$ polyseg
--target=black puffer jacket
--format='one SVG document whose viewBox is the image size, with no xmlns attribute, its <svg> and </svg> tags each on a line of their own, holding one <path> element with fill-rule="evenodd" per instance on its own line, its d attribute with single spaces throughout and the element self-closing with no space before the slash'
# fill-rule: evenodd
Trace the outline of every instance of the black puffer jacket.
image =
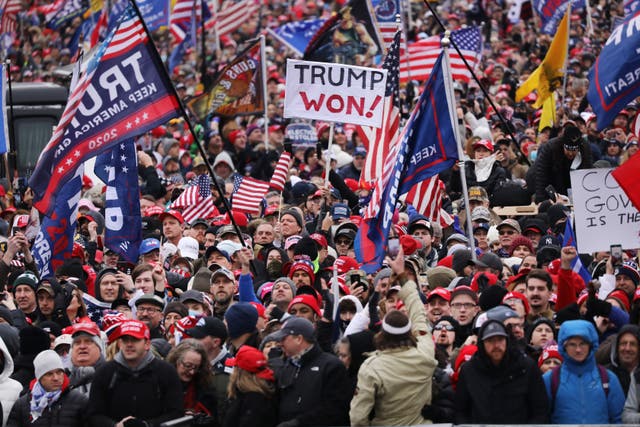
<svg viewBox="0 0 640 427">
<path fill-rule="evenodd" d="M 300 426 L 344 426 L 349 425 L 349 406 L 352 395 L 352 389 L 345 367 L 336 356 L 322 351 L 317 343 L 295 363 L 299 366 L 288 360 L 276 370 L 276 378 L 279 397 L 279 422 L 297 419 Z"/>
<path fill-rule="evenodd" d="M 563 137 L 556 137 L 541 146 L 538 152 L 538 156 L 534 165 L 535 171 L 535 202 L 540 203 L 548 198 L 545 188 L 552 184 L 556 192 L 565 195 L 569 194 L 567 190 L 571 187 L 570 174 L 570 168 L 572 160 L 567 159 L 564 153 Z M 582 160 L 578 169 L 586 169 L 593 168 L 593 163 L 591 150 L 587 142 L 582 142 L 579 150 Z"/>
<path fill-rule="evenodd" d="M 548 421 L 549 403 L 545 387 L 538 367 L 532 360 L 508 344 L 506 352 L 500 364 L 496 366 L 490 360 L 484 349 L 481 338 L 478 342 L 478 350 L 471 360 L 462 366 L 456 389 L 455 408 L 455 424 L 544 424 Z M 481 337 L 484 330 L 490 323 L 500 323 L 492 319 L 483 325 L 479 333 Z"/>
<path fill-rule="evenodd" d="M 229 406 L 224 421 L 224 427 L 272 427 L 277 425 L 277 402 L 274 398 L 270 398 L 260 393 L 252 392 L 250 393 L 239 393 L 236 399 L 230 400 Z"/>
<path fill-rule="evenodd" d="M 31 422 L 30 407 L 31 393 L 24 394 L 14 405 L 9 416 L 7 427 L 37 426 L 59 427 L 82 427 L 86 425 L 86 408 L 89 400 L 80 391 L 66 387 L 61 394 L 58 400 L 45 410 L 39 418 Z M 65 385 L 68 385 L 68 378 Z"/>
<path fill-rule="evenodd" d="M 106 363 L 97 369 L 92 383 L 90 395 L 89 413 L 91 424 L 96 427 L 105 426 L 112 427 L 115 423 L 128 416 L 132 416 L 145 421 L 151 426 L 157 426 L 166 421 L 181 417 L 183 413 L 183 400 L 181 383 L 174 367 L 161 360 L 151 357 L 134 370 L 125 365 L 119 352 L 115 360 Z"/>
</svg>

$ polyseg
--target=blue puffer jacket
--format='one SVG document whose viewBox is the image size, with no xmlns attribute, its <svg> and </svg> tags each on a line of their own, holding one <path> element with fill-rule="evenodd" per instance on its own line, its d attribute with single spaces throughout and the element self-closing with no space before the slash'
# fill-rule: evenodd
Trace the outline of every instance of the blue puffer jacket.
<svg viewBox="0 0 640 427">
<path fill-rule="evenodd" d="M 608 397 L 605 393 L 595 359 L 595 353 L 598 347 L 598 335 L 594 326 L 589 322 L 582 320 L 565 321 L 560 328 L 558 349 L 564 359 L 560 372 L 560 380 L 556 395 L 555 402 L 552 401 L 551 382 L 552 371 L 547 372 L 543 377 L 552 409 L 551 424 L 621 424 L 621 416 L 625 400 L 624 393 L 617 377 L 613 372 L 608 371 L 609 385 Z M 583 363 L 578 363 L 569 357 L 564 348 L 565 341 L 577 335 L 591 344 L 589 355 Z"/>
</svg>

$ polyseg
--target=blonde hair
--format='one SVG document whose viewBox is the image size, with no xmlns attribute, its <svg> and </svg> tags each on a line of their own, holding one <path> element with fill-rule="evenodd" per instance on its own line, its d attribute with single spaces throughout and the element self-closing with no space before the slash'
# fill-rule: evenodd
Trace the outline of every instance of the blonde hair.
<svg viewBox="0 0 640 427">
<path fill-rule="evenodd" d="M 275 387 L 273 382 L 266 380 L 255 375 L 236 366 L 230 376 L 228 387 L 228 395 L 229 399 L 235 399 L 238 393 L 247 393 L 254 392 L 262 394 L 270 399 L 275 393 Z"/>
</svg>

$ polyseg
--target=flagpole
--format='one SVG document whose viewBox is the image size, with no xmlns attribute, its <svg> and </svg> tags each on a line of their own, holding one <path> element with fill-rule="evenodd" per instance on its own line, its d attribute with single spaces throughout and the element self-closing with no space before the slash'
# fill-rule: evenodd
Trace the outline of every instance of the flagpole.
<svg viewBox="0 0 640 427">
<path fill-rule="evenodd" d="M 263 94 L 264 120 L 264 122 L 265 149 L 268 150 L 270 149 L 269 142 L 269 131 L 268 108 L 267 78 L 266 73 L 267 68 L 266 65 L 266 42 L 264 34 L 261 34 L 260 36 L 261 54 L 260 52 L 261 58 L 262 90 Z"/>
<path fill-rule="evenodd" d="M 17 170 L 17 154 L 15 151 L 15 144 L 12 142 L 15 141 L 14 117 L 14 113 L 12 91 L 12 82 L 10 68 L 11 61 L 7 59 L 5 65 L 7 76 L 7 88 L 10 116 L 10 122 L 8 119 L 9 137 L 9 141 L 7 141 L 7 151 L 5 154 L 5 161 L 6 175 L 8 183 L 8 190 L 12 192 L 12 185 L 11 172 L 9 167 L 12 163 L 14 175 Z"/>
<path fill-rule="evenodd" d="M 465 168 L 465 164 L 461 142 L 460 132 L 460 128 L 457 122 L 457 117 L 454 92 L 453 87 L 453 80 L 451 74 L 451 70 L 449 54 L 450 36 L 450 32 L 448 29 L 441 41 L 441 45 L 443 49 L 443 70 L 445 85 L 445 90 L 448 100 L 452 101 L 447 103 L 451 120 L 452 120 L 458 153 L 459 158 L 458 163 L 462 188 L 466 217 L 466 223 L 472 257 L 474 261 L 477 257 L 475 251 L 475 243 L 473 239 L 473 229 L 471 221 L 471 210 L 470 210 Z"/>
<path fill-rule="evenodd" d="M 200 0 L 201 14 L 201 20 L 200 24 L 201 28 L 201 56 L 202 54 L 201 63 L 201 73 L 200 82 L 203 86 L 204 90 L 204 81 L 207 69 L 206 58 L 206 34 L 204 18 L 205 5 L 204 0 Z"/>
<path fill-rule="evenodd" d="M 325 187 L 328 187 L 329 183 L 330 167 L 331 162 L 332 146 L 334 135 L 334 122 L 331 122 L 329 130 L 329 136 L 327 153 L 325 161 Z"/>
<path fill-rule="evenodd" d="M 225 193 L 215 178 L 216 176 L 212 168 L 210 163 L 207 159 L 207 154 L 197 133 L 188 115 L 183 102 L 179 96 L 173 84 L 167 74 L 165 67 L 160 67 L 159 73 L 164 73 L 166 79 L 171 83 L 169 89 L 174 97 L 177 101 L 182 116 L 185 120 L 192 135 L 197 144 L 198 149 L 204 160 L 210 175 L 215 186 L 221 197 L 220 197 L 228 214 L 229 219 L 234 227 L 234 229 L 238 236 L 243 247 L 248 248 L 246 243 L 242 238 L 242 232 L 232 214 L 232 210 L 228 200 L 224 197 Z M 130 0 L 149 40 L 151 54 L 155 56 L 157 63 L 162 64 L 162 60 L 153 42 L 147 26 L 144 20 L 137 4 L 135 0 Z M 251 268 L 254 274 L 256 273 L 255 267 L 251 261 Z"/>
<path fill-rule="evenodd" d="M 564 60 L 564 70 L 562 96 L 562 103 L 563 113 L 565 110 L 566 87 L 567 85 L 568 75 L 567 71 L 568 65 L 568 59 L 569 55 L 568 55 L 570 44 L 571 37 L 567 37 L 567 54 Z M 572 0 L 568 4 L 566 13 L 567 15 L 567 34 L 570 34 L 571 21 L 570 16 L 571 18 L 571 14 Z M 557 119 L 554 116 L 554 125 Z M 586 0 L 585 3 L 589 3 Z"/>
<path fill-rule="evenodd" d="M 218 0 L 214 0 L 215 15 L 214 26 L 215 35 L 216 51 L 217 55 L 221 55 L 221 49 L 219 33 L 219 5 Z M 222 58 L 218 58 L 219 61 Z"/>
<path fill-rule="evenodd" d="M 407 74 L 409 85 L 411 81 L 411 74 L 410 57 L 408 49 L 408 29 L 402 22 L 401 15 L 396 13 L 396 22 L 398 26 L 398 30 L 402 31 L 402 37 L 404 38 L 405 48 L 404 50 L 405 54 L 405 58 L 407 65 Z M 412 100 L 409 100 L 409 105 L 411 105 Z"/>
<path fill-rule="evenodd" d="M 508 134 L 514 143 L 515 146 L 522 159 L 529 167 L 531 164 L 529 160 L 520 149 L 520 145 L 518 144 L 517 140 L 512 132 L 508 123 L 505 119 L 485 88 L 478 78 L 475 72 L 455 42 L 450 38 L 450 43 L 454 48 L 470 73 L 476 83 L 481 90 L 495 112 L 499 119 L 504 124 L 504 129 Z M 424 2 L 432 13 L 436 21 L 443 31 L 448 31 L 438 16 L 428 0 L 423 0 Z"/>
</svg>

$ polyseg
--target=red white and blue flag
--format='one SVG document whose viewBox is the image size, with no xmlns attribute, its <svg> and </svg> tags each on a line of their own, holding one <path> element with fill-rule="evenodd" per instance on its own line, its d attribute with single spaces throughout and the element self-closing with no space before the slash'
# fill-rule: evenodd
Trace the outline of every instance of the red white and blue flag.
<svg viewBox="0 0 640 427">
<path fill-rule="evenodd" d="M 51 138 L 41 155 L 29 183 L 34 192 L 34 205 L 42 213 L 49 214 L 53 212 L 58 192 L 74 174 L 79 165 L 86 160 L 110 149 L 121 142 L 152 129 L 181 114 L 180 104 L 160 58 L 133 7 L 129 5 L 121 17 L 119 23 L 100 46 L 97 53 L 90 61 L 85 72 L 72 92 L 62 117 Z"/>
<path fill-rule="evenodd" d="M 452 167 L 458 158 L 456 131 L 456 119 L 453 110 L 454 102 L 451 76 L 446 68 L 442 53 L 436 60 L 433 70 L 408 123 L 403 132 L 401 140 L 396 150 L 391 151 L 387 161 L 394 163 L 391 173 L 384 175 L 381 186 L 376 186 L 370 203 L 374 208 L 367 211 L 356 236 L 354 247 L 358 262 L 362 263 L 362 269 L 369 274 L 375 273 L 380 267 L 385 256 L 388 242 L 388 235 L 397 200 L 399 196 L 408 192 L 414 185 L 443 171 Z"/>
<path fill-rule="evenodd" d="M 416 211 L 445 228 L 454 223 L 454 218 L 442 208 L 442 197 L 445 193 L 445 185 L 440 178 L 436 175 L 419 183 L 413 187 L 407 194 L 405 201 L 415 207 Z"/>
<path fill-rule="evenodd" d="M 591 275 L 587 269 L 583 264 L 580 257 L 575 257 L 571 264 L 572 270 L 578 274 L 583 280 L 586 286 L 592 279 Z M 577 244 L 571 220 L 571 219 L 568 215 L 565 227 L 563 238 L 563 247 L 571 246 L 577 249 Z"/>
<path fill-rule="evenodd" d="M 17 29 L 18 23 L 17 17 L 18 13 L 22 11 L 22 2 L 19 0 L 0 0 L 0 34 L 15 32 Z"/>
<path fill-rule="evenodd" d="M 197 219 L 206 219 L 214 217 L 219 213 L 215 205 L 211 192 L 211 177 L 207 174 L 202 174 L 195 179 L 196 183 L 188 187 L 171 205 L 171 209 L 182 209 L 182 214 L 185 221 L 190 224 Z"/>
</svg>

